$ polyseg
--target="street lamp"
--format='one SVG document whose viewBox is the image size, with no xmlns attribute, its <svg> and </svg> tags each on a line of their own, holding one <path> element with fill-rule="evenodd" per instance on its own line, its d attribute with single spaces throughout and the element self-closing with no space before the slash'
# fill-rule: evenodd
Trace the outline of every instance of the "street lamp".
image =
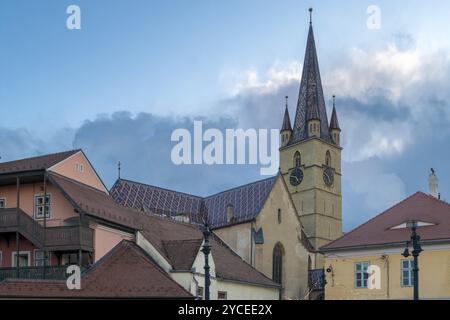
<svg viewBox="0 0 450 320">
<path fill-rule="evenodd" d="M 209 255 L 211 251 L 211 247 L 209 243 L 209 237 L 211 233 L 207 222 L 205 218 L 202 232 L 203 232 L 204 243 L 202 248 L 201 250 L 204 254 L 205 263 L 204 267 L 205 275 L 205 300 L 210 300 L 210 272 L 209 259 Z"/>
<path fill-rule="evenodd" d="M 406 224 L 411 230 L 411 241 L 406 242 L 406 248 L 402 254 L 406 259 L 412 255 L 414 259 L 413 264 L 413 270 L 414 292 L 414 300 L 419 300 L 419 275 L 418 258 L 421 252 L 423 251 L 420 245 L 420 236 L 416 232 L 417 225 L 417 221 L 411 221 Z M 408 246 L 412 243 L 413 250 L 410 254 Z"/>
</svg>

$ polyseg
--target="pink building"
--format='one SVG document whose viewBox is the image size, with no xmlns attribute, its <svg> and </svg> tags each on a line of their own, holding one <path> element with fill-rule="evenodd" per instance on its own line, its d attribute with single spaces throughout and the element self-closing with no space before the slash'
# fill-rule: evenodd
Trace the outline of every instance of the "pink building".
<svg viewBox="0 0 450 320">
<path fill-rule="evenodd" d="M 44 266 L 50 278 L 53 272 L 59 272 L 57 267 L 76 263 L 85 268 L 97 261 L 122 240 L 132 240 L 136 229 L 131 218 L 126 215 L 126 211 L 114 203 L 109 196 L 107 189 L 81 150 L 66 152 L 10 162 L 0 163 L 0 267 L 5 275 L 20 272 L 34 272 Z"/>
</svg>

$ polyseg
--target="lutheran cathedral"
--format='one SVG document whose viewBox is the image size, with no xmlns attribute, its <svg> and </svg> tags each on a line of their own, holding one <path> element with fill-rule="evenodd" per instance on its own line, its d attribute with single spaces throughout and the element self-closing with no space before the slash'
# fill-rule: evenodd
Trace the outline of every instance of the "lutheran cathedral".
<svg viewBox="0 0 450 320">
<path fill-rule="evenodd" d="M 328 122 L 327 113 L 319 69 L 312 24 L 310 23 L 302 76 L 293 128 L 291 122 L 287 106 L 285 112 L 280 134 L 281 134 L 280 163 L 281 171 L 309 239 L 316 249 L 341 236 L 342 230 L 341 160 L 340 129 L 333 97 L 333 108 L 330 122 Z"/>
<path fill-rule="evenodd" d="M 333 107 L 330 121 L 328 120 L 312 25 L 310 21 L 302 76 L 293 127 L 286 104 L 280 135 L 281 142 L 280 153 L 280 172 L 277 176 L 251 183 L 205 197 L 201 197 L 124 179 L 117 180 L 110 193 L 117 203 L 148 213 L 154 213 L 191 223 L 200 222 L 200 217 L 206 213 L 208 222 L 214 233 L 246 262 L 271 279 L 281 285 L 281 297 L 288 299 L 310 299 L 318 297 L 323 289 L 323 257 L 320 251 L 320 247 L 341 236 L 342 232 L 341 161 L 340 129 L 333 97 Z"/>
</svg>

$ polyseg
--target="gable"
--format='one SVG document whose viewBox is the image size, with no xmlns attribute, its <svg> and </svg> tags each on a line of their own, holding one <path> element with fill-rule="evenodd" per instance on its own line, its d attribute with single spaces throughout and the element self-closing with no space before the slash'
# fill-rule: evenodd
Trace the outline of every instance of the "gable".
<svg viewBox="0 0 450 320">
<path fill-rule="evenodd" d="M 48 170 L 82 183 L 106 193 L 108 193 L 107 189 L 83 152 L 80 149 L 80 151 L 65 159 L 49 168 Z"/>
</svg>

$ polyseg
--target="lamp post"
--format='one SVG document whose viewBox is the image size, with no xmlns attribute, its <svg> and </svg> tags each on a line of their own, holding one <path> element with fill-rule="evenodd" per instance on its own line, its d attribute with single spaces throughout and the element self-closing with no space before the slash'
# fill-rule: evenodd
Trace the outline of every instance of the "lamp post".
<svg viewBox="0 0 450 320">
<path fill-rule="evenodd" d="M 208 225 L 205 218 L 205 220 L 202 232 L 203 232 L 204 243 L 201 251 L 204 253 L 205 263 L 204 267 L 205 275 L 205 300 L 210 300 L 210 272 L 209 259 L 209 255 L 211 251 L 211 247 L 209 243 L 209 237 L 211 233 Z"/>
<path fill-rule="evenodd" d="M 420 237 L 416 231 L 417 225 L 417 221 L 411 221 L 406 224 L 411 228 L 411 241 L 407 241 L 406 248 L 402 254 L 406 259 L 412 255 L 414 259 L 413 264 L 413 270 L 414 292 L 414 300 L 419 300 L 419 263 L 418 259 L 421 252 L 423 251 L 420 244 Z M 411 254 L 410 253 L 408 247 L 412 243 L 413 250 Z"/>
</svg>

